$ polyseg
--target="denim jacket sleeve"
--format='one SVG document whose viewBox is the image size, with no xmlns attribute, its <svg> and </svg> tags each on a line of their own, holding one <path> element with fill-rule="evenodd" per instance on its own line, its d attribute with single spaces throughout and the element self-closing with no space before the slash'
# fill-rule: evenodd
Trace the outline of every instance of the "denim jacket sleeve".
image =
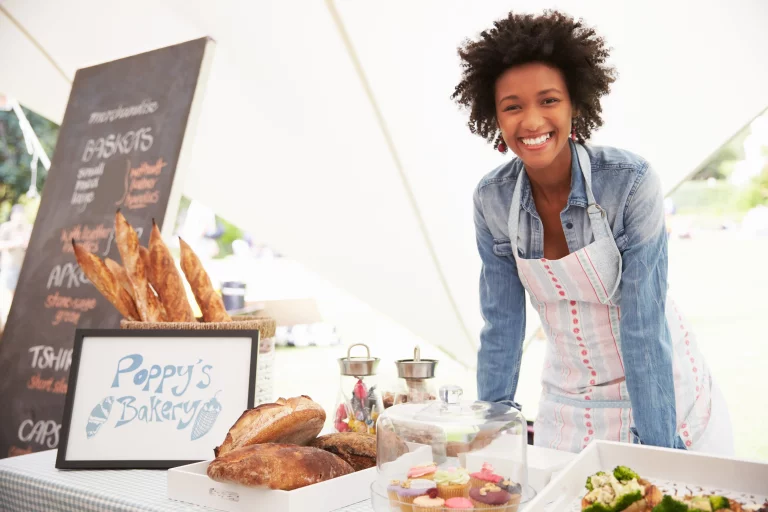
<svg viewBox="0 0 768 512">
<path fill-rule="evenodd" d="M 664 221 L 663 200 L 659 178 L 653 170 L 647 167 L 639 174 L 631 191 L 624 214 L 624 227 L 627 243 L 622 255 L 623 260 L 620 328 L 622 357 L 639 443 L 664 447 L 686 448 L 676 433 L 676 410 L 673 373 L 673 348 L 665 314 L 668 263 L 666 230 Z"/>
<path fill-rule="evenodd" d="M 481 345 L 478 356 L 477 380 L 479 400 L 495 402 L 509 400 L 514 400 L 519 374 L 525 330 L 525 292 L 518 276 L 516 264 L 509 243 L 499 243 L 495 241 L 485 219 L 480 199 L 479 186 L 474 195 L 474 218 L 477 244 L 482 263 L 480 279 L 480 303 L 484 324 L 480 336 Z"/>
</svg>

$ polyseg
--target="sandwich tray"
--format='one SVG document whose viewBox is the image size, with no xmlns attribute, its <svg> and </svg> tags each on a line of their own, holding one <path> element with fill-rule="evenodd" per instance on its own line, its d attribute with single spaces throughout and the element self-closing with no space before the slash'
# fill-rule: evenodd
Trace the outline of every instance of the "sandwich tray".
<svg viewBox="0 0 768 512">
<path fill-rule="evenodd" d="M 376 467 L 370 468 L 291 491 L 273 490 L 260 487 L 250 487 L 237 484 L 214 481 L 207 476 L 207 468 L 211 460 L 170 469 L 167 473 L 168 497 L 172 500 L 193 504 L 227 512 L 277 511 L 286 512 L 331 512 L 369 499 L 370 485 L 376 480 Z"/>
<path fill-rule="evenodd" d="M 662 493 L 674 496 L 717 494 L 736 500 L 756 510 L 768 500 L 768 463 L 751 460 L 715 456 L 694 452 L 615 442 L 594 441 L 554 477 L 551 481 L 525 508 L 525 512 L 581 512 L 581 498 L 586 494 L 585 483 L 588 477 L 599 471 L 609 472 L 619 465 L 628 466 L 641 476 L 659 487 Z"/>
</svg>

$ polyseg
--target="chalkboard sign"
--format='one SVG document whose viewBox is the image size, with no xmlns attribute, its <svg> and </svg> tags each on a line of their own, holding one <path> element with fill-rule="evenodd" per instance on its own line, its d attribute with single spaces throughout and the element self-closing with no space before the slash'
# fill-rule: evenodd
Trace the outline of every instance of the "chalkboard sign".
<svg viewBox="0 0 768 512">
<path fill-rule="evenodd" d="M 75 260 L 70 242 L 74 239 L 99 256 L 120 260 L 113 234 L 115 212 L 119 207 L 146 246 L 153 217 L 161 227 L 174 221 L 180 193 L 180 161 L 188 149 L 213 45 L 210 39 L 204 38 L 76 71 L 59 138 L 0 347 L 0 458 L 57 448 L 76 328 L 116 328 L 121 316 L 84 277 Z"/>
</svg>

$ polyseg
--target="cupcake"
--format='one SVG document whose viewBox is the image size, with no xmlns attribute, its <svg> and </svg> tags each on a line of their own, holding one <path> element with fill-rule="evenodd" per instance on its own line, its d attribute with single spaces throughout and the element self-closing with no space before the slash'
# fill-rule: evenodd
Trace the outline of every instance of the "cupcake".
<svg viewBox="0 0 768 512">
<path fill-rule="evenodd" d="M 450 498 L 445 501 L 445 508 L 448 510 L 456 510 L 460 512 L 468 512 L 472 510 L 474 506 L 471 500 L 467 498 L 463 497 L 456 497 L 454 498 Z"/>
<path fill-rule="evenodd" d="M 493 472 L 493 466 L 487 463 L 483 463 L 481 471 L 470 474 L 470 486 L 473 488 L 481 488 L 490 483 L 497 484 L 504 480 L 503 476 L 498 475 Z"/>
<path fill-rule="evenodd" d="M 513 482 L 509 480 L 505 480 L 498 484 L 501 489 L 507 491 L 511 496 L 509 503 L 508 501 L 509 507 L 507 508 L 507 512 L 517 512 L 522 496 L 522 489 L 521 484 Z"/>
<path fill-rule="evenodd" d="M 421 479 L 416 479 L 414 480 L 408 480 L 401 482 L 399 491 L 397 490 L 398 501 L 400 502 L 400 508 L 402 512 L 412 512 L 413 510 L 412 504 L 417 497 L 426 495 L 429 489 L 436 489 L 436 485 L 434 481 Z"/>
<path fill-rule="evenodd" d="M 407 475 L 408 479 L 419 479 L 432 480 L 437 469 L 437 464 L 433 462 L 428 464 L 416 466 L 413 467 L 409 470 Z"/>
<path fill-rule="evenodd" d="M 496 508 L 499 510 L 505 510 L 505 506 L 508 505 L 513 496 L 510 493 L 491 483 L 487 483 L 483 488 L 472 488 L 470 491 L 470 498 L 475 508 Z"/>
<path fill-rule="evenodd" d="M 401 482 L 398 480 L 392 480 L 387 488 L 387 494 L 390 501 L 390 505 L 396 508 L 399 504 L 398 492 L 401 488 Z"/>
<path fill-rule="evenodd" d="M 463 468 L 460 467 L 456 468 L 450 468 L 446 470 L 439 470 L 434 473 L 434 480 L 437 485 L 438 494 L 440 498 L 446 499 L 457 497 L 463 497 L 467 498 L 469 495 L 469 486 L 470 476 L 468 471 Z"/>
<path fill-rule="evenodd" d="M 442 498 L 438 497 L 437 490 L 436 488 L 430 488 L 427 495 L 416 497 L 413 502 L 413 512 L 433 512 L 442 511 L 445 502 Z"/>
</svg>

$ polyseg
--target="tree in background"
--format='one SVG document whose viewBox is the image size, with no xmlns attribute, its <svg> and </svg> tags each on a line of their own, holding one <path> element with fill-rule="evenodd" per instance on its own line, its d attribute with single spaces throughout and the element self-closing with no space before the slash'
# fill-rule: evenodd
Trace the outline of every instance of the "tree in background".
<svg viewBox="0 0 768 512">
<path fill-rule="evenodd" d="M 28 198 L 26 194 L 30 187 L 31 173 L 31 156 L 27 151 L 22 131 L 17 118 L 13 111 L 0 111 L 0 221 L 7 220 L 12 206 L 17 203 L 25 204 L 27 214 L 32 221 L 39 204 L 39 196 L 35 199 Z M 24 113 L 48 156 L 52 157 L 55 147 L 59 131 L 59 126 L 34 112 L 22 107 Z M 38 192 L 42 190 L 47 174 L 42 165 L 38 165 L 38 171 L 36 183 Z"/>
</svg>

